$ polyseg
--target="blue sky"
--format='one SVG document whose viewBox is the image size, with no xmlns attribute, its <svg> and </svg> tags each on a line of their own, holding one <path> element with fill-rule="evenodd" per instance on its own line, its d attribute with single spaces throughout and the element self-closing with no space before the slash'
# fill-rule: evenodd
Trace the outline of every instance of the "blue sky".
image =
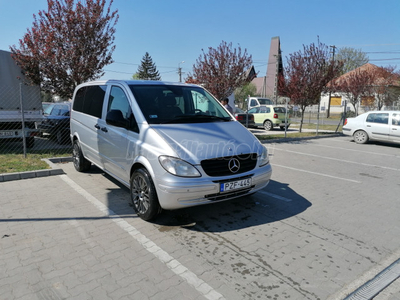
<svg viewBox="0 0 400 300">
<path fill-rule="evenodd" d="M 208 47 L 218 48 L 222 41 L 231 42 L 234 47 L 240 47 L 251 55 L 258 76 L 265 76 L 271 38 L 276 36 L 280 37 L 283 60 L 291 53 L 302 49 L 303 44 L 308 45 L 317 41 L 317 36 L 324 44 L 360 49 L 368 54 L 371 63 L 382 66 L 397 65 L 400 69 L 400 0 L 394 0 L 325 0 L 282 0 L 278 1 L 262 0 L 196 0 L 114 0 L 112 8 L 118 9 L 120 17 L 116 29 L 115 50 L 113 55 L 114 63 L 105 67 L 104 79 L 129 79 L 136 71 L 145 53 L 149 52 L 164 81 L 179 81 L 177 70 L 180 61 L 185 78 L 201 54 L 203 49 L 207 52 Z M 47 9 L 47 0 L 0 0 L 0 50 L 9 50 L 9 46 L 15 44 L 32 25 L 34 14 Z"/>
</svg>

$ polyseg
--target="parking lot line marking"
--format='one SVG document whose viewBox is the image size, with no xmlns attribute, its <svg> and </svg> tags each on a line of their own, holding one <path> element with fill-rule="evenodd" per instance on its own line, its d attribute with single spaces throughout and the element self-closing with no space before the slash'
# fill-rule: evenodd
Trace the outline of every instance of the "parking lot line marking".
<svg viewBox="0 0 400 300">
<path fill-rule="evenodd" d="M 131 236 L 141 245 L 158 259 L 177 275 L 184 279 L 188 284 L 194 288 L 207 299 L 212 300 L 221 300 L 225 299 L 221 294 L 216 291 L 209 285 L 192 272 L 144 235 L 138 230 L 110 209 L 100 201 L 85 190 L 66 175 L 60 175 L 60 178 L 78 193 L 95 206 L 99 210 L 107 216 L 117 225 Z"/>
<path fill-rule="evenodd" d="M 278 195 L 263 191 L 258 191 L 259 194 L 263 194 L 274 198 L 280 200 L 287 202 L 291 202 L 292 200 Z"/>
<path fill-rule="evenodd" d="M 342 147 L 331 146 L 318 144 L 314 144 L 313 146 L 329 148 L 337 149 L 347 151 L 351 151 L 359 153 L 363 153 L 377 155 L 382 156 L 395 157 L 399 157 L 399 155 L 394 154 L 390 154 L 380 153 L 368 151 L 364 151 L 357 149 L 350 149 Z"/>
<path fill-rule="evenodd" d="M 270 164 L 273 166 L 275 166 L 290 169 L 296 171 L 308 173 L 316 175 L 321 176 L 327 177 L 335 179 L 347 181 L 357 183 L 363 183 L 360 181 L 349 179 L 339 177 L 325 174 L 316 172 L 309 171 L 301 169 L 284 166 L 275 164 Z"/>
<path fill-rule="evenodd" d="M 296 154 L 308 156 L 315 157 L 323 159 L 337 161 L 345 163 L 353 164 L 371 167 L 385 169 L 395 171 L 400 171 L 400 169 L 396 168 L 388 167 L 377 165 L 362 163 L 340 159 L 313 154 L 306 153 L 288 150 L 285 149 L 275 148 L 275 150 L 278 150 Z"/>
</svg>

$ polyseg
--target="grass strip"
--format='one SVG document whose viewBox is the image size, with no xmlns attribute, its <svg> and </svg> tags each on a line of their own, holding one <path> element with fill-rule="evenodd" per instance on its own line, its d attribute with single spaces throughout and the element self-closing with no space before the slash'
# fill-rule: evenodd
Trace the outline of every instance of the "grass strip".
<svg viewBox="0 0 400 300">
<path fill-rule="evenodd" d="M 22 172 L 38 170 L 49 169 L 50 167 L 46 162 L 41 159 L 47 158 L 60 157 L 64 157 L 71 156 L 71 153 L 56 153 L 34 154 L 27 154 L 26 159 L 23 154 L 13 153 L 11 154 L 0 154 L 0 174 L 7 173 Z"/>
</svg>

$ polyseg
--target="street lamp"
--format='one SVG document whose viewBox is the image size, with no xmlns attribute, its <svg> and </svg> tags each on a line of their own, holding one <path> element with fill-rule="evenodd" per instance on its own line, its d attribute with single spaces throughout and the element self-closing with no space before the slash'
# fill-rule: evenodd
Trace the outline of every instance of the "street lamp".
<svg viewBox="0 0 400 300">
<path fill-rule="evenodd" d="M 186 61 L 181 61 L 180 63 L 179 61 L 178 67 L 179 81 L 180 82 L 182 82 L 181 76 L 182 74 L 182 67 L 181 69 L 180 64 L 185 62 Z"/>
</svg>

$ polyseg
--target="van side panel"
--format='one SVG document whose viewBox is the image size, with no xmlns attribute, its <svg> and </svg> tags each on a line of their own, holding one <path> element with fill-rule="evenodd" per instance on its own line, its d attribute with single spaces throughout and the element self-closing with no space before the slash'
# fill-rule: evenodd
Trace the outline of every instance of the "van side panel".
<svg viewBox="0 0 400 300">
<path fill-rule="evenodd" d="M 93 163 L 102 168 L 103 164 L 99 154 L 99 140 L 97 132 L 98 130 L 96 127 L 100 119 L 78 112 L 74 112 L 72 117 L 70 126 L 72 134 L 78 133 L 79 143 L 80 141 L 82 152 L 85 158 L 89 160 Z"/>
<path fill-rule="evenodd" d="M 78 135 L 84 157 L 92 162 L 102 168 L 104 164 L 99 154 L 99 137 L 97 133 L 100 129 L 99 122 L 103 114 L 103 105 L 106 93 L 107 85 L 90 85 L 88 86 L 83 86 L 77 89 L 74 95 L 73 105 L 71 111 L 71 136 Z"/>
</svg>

